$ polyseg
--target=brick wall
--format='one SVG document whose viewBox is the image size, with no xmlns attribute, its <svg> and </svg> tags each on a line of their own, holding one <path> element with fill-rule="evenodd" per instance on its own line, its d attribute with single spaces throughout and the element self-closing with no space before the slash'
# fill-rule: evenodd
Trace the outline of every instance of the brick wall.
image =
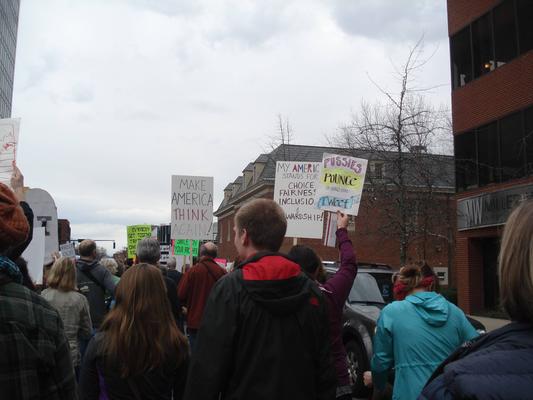
<svg viewBox="0 0 533 400">
<path fill-rule="evenodd" d="M 65 219 L 58 219 L 58 240 L 59 244 L 64 244 L 70 241 L 71 232 L 69 220 Z"/>
<path fill-rule="evenodd" d="M 482 238 L 500 237 L 504 226 L 496 227 L 484 228 L 458 232 L 456 242 L 455 270 L 457 275 L 457 279 L 456 283 L 458 292 L 458 301 L 459 305 L 465 312 L 471 314 L 484 309 L 484 266 L 482 248 Z"/>
<path fill-rule="evenodd" d="M 385 263 L 398 269 L 400 265 L 400 248 L 399 241 L 390 238 L 380 233 L 378 228 L 385 225 L 387 221 L 377 204 L 367 204 L 364 199 L 355 222 L 355 230 L 350 230 L 349 234 L 354 244 L 359 262 Z M 408 262 L 414 262 L 425 258 L 431 266 L 448 267 L 452 259 L 448 257 L 448 241 L 443 238 L 447 235 L 446 226 L 442 224 L 431 231 L 439 236 L 430 236 L 425 244 L 420 240 L 413 243 L 408 252 Z M 219 232 L 221 232 L 219 245 L 219 255 L 232 261 L 236 259 L 236 252 L 233 242 L 234 238 L 233 225 L 234 213 L 229 213 L 219 218 Z M 298 243 L 312 247 L 324 261 L 337 261 L 339 256 L 338 249 L 324 246 L 322 240 L 298 238 Z M 455 202 L 451 201 L 446 202 L 446 196 L 442 196 L 439 207 L 435 207 L 436 213 L 446 209 L 452 216 L 451 232 L 455 232 Z M 287 252 L 293 246 L 293 238 L 286 238 L 281 248 L 281 252 Z M 231 230 L 231 236 L 229 241 L 227 237 L 228 223 Z"/>
<path fill-rule="evenodd" d="M 448 26 L 449 36 L 457 32 L 471 21 L 479 17 L 499 3 L 502 0 L 447 0 L 448 18 Z"/>
<path fill-rule="evenodd" d="M 452 92 L 453 132 L 458 133 L 463 132 L 482 125 L 527 107 L 533 104 L 533 50 L 506 64 Z"/>
</svg>

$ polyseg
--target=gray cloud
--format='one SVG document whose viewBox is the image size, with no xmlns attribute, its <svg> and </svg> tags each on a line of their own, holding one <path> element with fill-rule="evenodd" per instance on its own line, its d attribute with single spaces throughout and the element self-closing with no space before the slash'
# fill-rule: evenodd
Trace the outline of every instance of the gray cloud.
<svg viewBox="0 0 533 400">
<path fill-rule="evenodd" d="M 89 88 L 85 86 L 81 85 L 78 85 L 73 88 L 72 89 L 70 97 L 69 95 L 70 100 L 71 100 L 77 103 L 86 103 L 92 101 L 94 97 L 93 91 Z"/>
<path fill-rule="evenodd" d="M 417 41 L 423 34 L 426 41 L 441 40 L 446 37 L 447 27 L 446 10 L 445 1 L 425 0 L 367 0 L 363 1 L 343 0 L 333 0 L 332 5 L 332 14 L 341 29 L 349 35 L 361 36 L 373 39 L 381 39 L 389 41 L 402 41 L 406 40 Z"/>
<path fill-rule="evenodd" d="M 121 1 L 155 12 L 171 16 L 182 15 L 191 15 L 199 13 L 203 8 L 200 1 L 180 0 L 121 0 Z"/>
</svg>

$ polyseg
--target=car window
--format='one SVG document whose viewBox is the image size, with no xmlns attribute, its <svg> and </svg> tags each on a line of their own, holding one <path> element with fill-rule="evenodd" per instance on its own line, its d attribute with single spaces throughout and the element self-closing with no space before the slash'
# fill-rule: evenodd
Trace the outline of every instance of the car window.
<svg viewBox="0 0 533 400">
<path fill-rule="evenodd" d="M 367 273 L 359 273 L 356 278 L 353 285 L 347 300 L 352 303 L 354 302 L 373 303 L 385 303 L 375 278 Z"/>
<path fill-rule="evenodd" d="M 371 273 L 374 278 L 375 278 L 380 291 L 383 298 L 386 303 L 390 303 L 394 300 L 393 291 L 393 286 L 391 278 L 392 278 L 392 273 Z"/>
</svg>

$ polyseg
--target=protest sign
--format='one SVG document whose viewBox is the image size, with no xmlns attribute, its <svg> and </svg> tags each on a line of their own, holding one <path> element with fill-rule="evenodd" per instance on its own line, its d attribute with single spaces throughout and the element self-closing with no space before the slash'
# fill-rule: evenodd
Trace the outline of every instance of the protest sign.
<svg viewBox="0 0 533 400">
<path fill-rule="evenodd" d="M 313 238 L 317 239 L 322 237 L 323 225 L 323 211 L 315 207 L 316 186 L 319 179 L 320 168 L 321 162 L 295 162 L 277 161 L 276 168 L 274 194 L 274 201 L 278 203 L 284 211 L 287 219 L 287 237 L 304 238 Z"/>
<path fill-rule="evenodd" d="M 128 254 L 128 258 L 135 258 L 137 244 L 140 240 L 147 237 L 151 237 L 152 231 L 151 225 L 134 225 L 132 226 L 127 226 L 127 240 Z"/>
<path fill-rule="evenodd" d="M 36 284 L 42 284 L 43 278 L 43 267 L 45 260 L 45 240 L 46 228 L 43 227 L 33 228 L 33 233 L 32 240 L 24 251 L 22 257 L 28 262 L 28 272 L 32 280 Z"/>
<path fill-rule="evenodd" d="M 62 244 L 59 246 L 61 254 L 62 257 L 73 258 L 77 257 L 76 256 L 75 251 L 75 247 L 73 243 L 64 243 L 66 244 Z"/>
<path fill-rule="evenodd" d="M 190 255 L 191 245 L 191 241 L 189 240 L 175 240 L 174 243 L 174 255 L 182 255 L 186 256 Z M 193 240 L 192 243 L 192 250 L 193 256 L 197 257 L 199 253 L 199 240 Z"/>
<path fill-rule="evenodd" d="M 160 245 L 160 261 L 159 261 L 161 265 L 166 265 L 170 256 L 170 245 Z M 153 236 L 153 231 L 152 234 Z"/>
<path fill-rule="evenodd" d="M 16 161 L 19 133 L 20 119 L 0 119 L 0 182 L 10 186 L 10 181 L 13 170 L 12 162 Z"/>
<path fill-rule="evenodd" d="M 318 209 L 334 212 L 338 210 L 349 215 L 357 215 L 361 199 L 368 160 L 342 155 L 324 153 L 321 168 L 320 175 L 315 204 Z"/>
<path fill-rule="evenodd" d="M 213 204 L 213 177 L 185 176 L 181 176 L 173 175 L 172 180 L 171 209 L 171 239 L 177 239 L 212 240 Z"/>
</svg>

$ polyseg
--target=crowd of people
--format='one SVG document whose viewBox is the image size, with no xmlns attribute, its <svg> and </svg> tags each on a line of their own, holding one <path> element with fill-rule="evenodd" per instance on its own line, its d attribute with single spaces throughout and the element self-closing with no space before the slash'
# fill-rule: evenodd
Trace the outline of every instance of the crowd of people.
<svg viewBox="0 0 533 400">
<path fill-rule="evenodd" d="M 265 199 L 253 199 L 236 212 L 234 223 L 234 244 L 240 261 L 229 274 L 215 262 L 218 247 L 209 241 L 200 247 L 199 261 L 183 274 L 176 269 L 176 260 L 171 258 L 163 268 L 159 243 L 153 237 L 138 241 L 135 263 L 120 274 L 115 260 L 98 260 L 95 241 L 85 240 L 79 244 L 79 259 L 57 257 L 47 275 L 46 286 L 39 294 L 20 255 L 31 240 L 33 213 L 24 199 L 23 176 L 15 166 L 10 188 L 0 183 L 0 395 L 1 399 L 181 399 L 194 400 L 243 399 L 352 399 L 352 384 L 342 334 L 343 308 L 357 275 L 356 255 L 347 230 L 350 217 L 338 212 L 336 236 L 341 266 L 331 277 L 325 277 L 321 259 L 311 247 L 296 245 L 286 254 L 279 253 L 288 225 L 283 211 L 275 202 Z M 394 289 L 395 301 L 384 307 L 377 322 L 370 371 L 365 373 L 365 384 L 373 389 L 373 398 L 414 399 L 530 399 L 533 385 L 533 202 L 523 202 L 509 217 L 502 236 L 499 267 L 501 301 L 513 322 L 480 338 L 461 310 L 437 293 L 438 279 L 427 265 L 406 265 L 395 276 Z"/>
</svg>

